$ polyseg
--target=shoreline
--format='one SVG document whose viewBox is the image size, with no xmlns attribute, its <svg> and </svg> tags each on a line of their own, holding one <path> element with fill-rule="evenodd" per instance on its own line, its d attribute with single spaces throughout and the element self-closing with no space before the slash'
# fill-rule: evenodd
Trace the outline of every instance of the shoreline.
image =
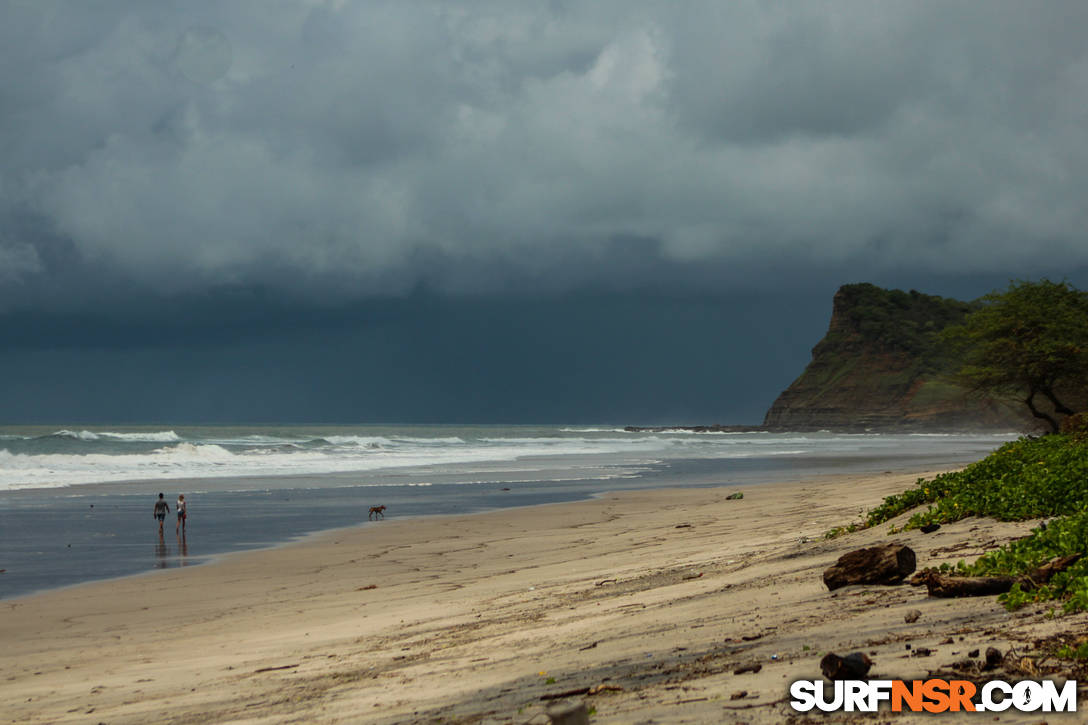
<svg viewBox="0 0 1088 725">
<path fill-rule="evenodd" d="M 545 503 L 589 500 L 610 490 L 765 485 L 784 478 L 796 481 L 880 471 L 911 471 L 920 467 L 959 466 L 964 456 L 908 456 L 898 459 L 886 454 L 868 457 L 802 457 L 711 459 L 695 458 L 635 463 L 585 456 L 572 462 L 571 456 L 535 457 L 522 460 L 514 471 L 502 464 L 487 472 L 474 469 L 468 474 L 455 468 L 438 473 L 425 469 L 395 470 L 386 477 L 360 480 L 361 474 L 248 478 L 243 489 L 235 476 L 205 479 L 138 480 L 130 484 L 100 483 L 61 488 L 25 489 L 0 493 L 0 528 L 10 533 L 7 542 L 0 541 L 0 567 L 8 568 L 0 580 L 0 601 L 94 581 L 105 581 L 172 568 L 197 566 L 224 554 L 273 548 L 322 531 L 366 524 L 367 505 L 388 504 L 395 519 L 501 510 Z M 153 549 L 154 540 L 145 536 L 144 497 L 179 488 L 189 496 L 196 533 L 184 541 L 168 533 Z M 426 483 L 405 485 L 406 478 Z"/>
<path fill-rule="evenodd" d="M 818 677 L 822 652 L 870 651 L 879 676 L 915 677 L 964 657 L 967 648 L 1023 648 L 1050 630 L 1088 627 L 1085 616 L 1048 618 L 1042 609 L 1008 614 L 993 599 L 933 600 L 916 587 L 853 587 L 828 593 L 819 576 L 843 552 L 887 540 L 885 526 L 828 541 L 821 535 L 934 470 L 874 475 L 846 475 L 745 487 L 743 500 L 726 500 L 736 486 L 610 492 L 586 501 L 382 523 L 321 533 L 272 549 L 232 553 L 206 565 L 94 583 L 2 602 L 0 708 L 17 722 L 110 722 L 483 722 L 544 722 L 545 696 L 583 687 L 608 686 L 586 700 L 597 710 L 593 722 L 782 722 L 793 714 L 782 700 L 788 681 Z M 918 551 L 918 567 L 969 557 L 1033 526 L 968 519 L 928 536 L 915 531 L 896 537 Z M 930 658 L 911 657 L 904 644 L 931 648 Z M 903 612 L 916 607 L 923 614 L 915 624 L 904 623 Z M 734 675 L 735 668 L 760 663 L 760 672 Z M 929 722 L 932 716 L 903 717 L 896 722 Z M 1000 722 L 1020 722 L 1007 712 Z"/>
<path fill-rule="evenodd" d="M 127 579 L 151 576 L 174 570 L 213 565 L 225 558 L 269 551 L 305 544 L 310 541 L 379 524 L 387 525 L 383 519 L 376 521 L 363 520 L 343 525 L 326 527 L 296 534 L 264 545 L 216 552 L 199 556 L 199 560 L 162 568 L 156 567 L 134 572 L 58 585 L 0 598 L 0 609 L 7 603 L 22 599 L 62 592 L 79 587 L 123 581 Z M 714 488 L 746 489 L 750 487 L 783 485 L 783 481 L 742 481 L 726 485 L 706 483 L 690 485 L 675 489 L 671 487 L 618 489 L 581 494 L 576 498 L 529 504 L 513 504 L 485 509 L 469 513 L 424 513 L 397 516 L 393 520 L 399 523 L 417 523 L 424 524 L 429 520 L 456 517 L 469 517 L 595 501 L 612 493 L 674 490 L 678 491 Z M 814 474 L 803 479 L 805 482 L 838 477 L 833 474 Z M 137 481 L 137 483 L 151 484 L 158 482 Z M 173 519 L 172 515 L 167 517 L 167 526 Z M 127 492 L 123 495 L 138 495 Z M 341 488 L 352 488 L 347 484 Z"/>
</svg>

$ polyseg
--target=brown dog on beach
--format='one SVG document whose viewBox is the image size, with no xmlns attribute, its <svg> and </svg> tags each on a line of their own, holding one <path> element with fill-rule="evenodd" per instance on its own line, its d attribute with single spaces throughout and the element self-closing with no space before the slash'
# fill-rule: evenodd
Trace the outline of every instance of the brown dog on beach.
<svg viewBox="0 0 1088 725">
<path fill-rule="evenodd" d="M 386 505 L 370 506 L 368 518 L 372 520 L 376 518 L 384 518 L 384 512 L 386 509 Z"/>
</svg>

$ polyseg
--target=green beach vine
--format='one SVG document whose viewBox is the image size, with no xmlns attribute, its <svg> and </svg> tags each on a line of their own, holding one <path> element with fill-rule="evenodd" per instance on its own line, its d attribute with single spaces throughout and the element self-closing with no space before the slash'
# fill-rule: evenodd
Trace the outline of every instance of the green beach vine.
<svg viewBox="0 0 1088 725">
<path fill-rule="evenodd" d="M 919 479 L 914 488 L 885 498 L 882 504 L 869 512 L 864 521 L 831 531 L 830 535 L 876 526 L 922 505 L 927 507 L 915 513 L 897 530 L 908 530 L 935 523 L 948 523 L 975 516 L 1011 521 L 1040 518 L 1049 519 L 1024 538 L 1009 543 L 969 564 L 962 561 L 954 567 L 942 566 L 944 570 L 971 576 L 1022 575 L 1057 557 L 1080 553 L 1087 556 L 1052 578 L 1048 584 L 1025 593 L 1018 585 L 999 599 L 1011 610 L 1033 601 L 1062 600 L 1066 611 L 1088 611 L 1088 430 L 1083 424 L 1067 428 L 1068 433 L 1023 438 L 1003 445 L 993 453 L 959 471 L 942 474 L 930 479 Z"/>
</svg>

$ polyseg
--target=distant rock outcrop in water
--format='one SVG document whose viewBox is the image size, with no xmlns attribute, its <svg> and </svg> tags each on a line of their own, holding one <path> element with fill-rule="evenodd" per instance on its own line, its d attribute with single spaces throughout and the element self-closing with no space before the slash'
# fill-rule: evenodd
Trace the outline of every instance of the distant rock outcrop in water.
<svg viewBox="0 0 1088 725">
<path fill-rule="evenodd" d="M 911 291 L 885 290 L 868 283 L 842 286 L 834 296 L 832 316 L 827 334 L 814 348 L 812 360 L 801 375 L 776 400 L 764 418 L 765 429 L 809 430 L 823 428 L 837 430 L 1026 430 L 1036 427 L 1023 411 L 1002 402 L 969 396 L 966 390 L 946 380 L 944 374 L 955 368 L 955 361 L 943 356 L 936 334 L 949 325 L 960 322 L 972 304 Z"/>
</svg>

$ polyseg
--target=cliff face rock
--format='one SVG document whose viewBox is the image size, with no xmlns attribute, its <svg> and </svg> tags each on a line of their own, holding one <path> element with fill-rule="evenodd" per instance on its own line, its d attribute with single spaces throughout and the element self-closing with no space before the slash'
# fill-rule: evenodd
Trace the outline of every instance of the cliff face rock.
<svg viewBox="0 0 1088 725">
<path fill-rule="evenodd" d="M 947 325 L 958 323 L 971 308 L 969 303 L 923 294 L 916 291 L 884 290 L 868 283 L 842 286 L 834 296 L 832 316 L 826 336 L 814 347 L 812 360 L 801 375 L 778 398 L 765 416 L 764 426 L 774 429 L 893 430 L 1024 430 L 1035 426 L 1021 411 L 997 401 L 967 396 L 967 391 L 944 380 L 942 374 L 952 369 L 953 362 L 943 357 L 936 334 Z"/>
</svg>

